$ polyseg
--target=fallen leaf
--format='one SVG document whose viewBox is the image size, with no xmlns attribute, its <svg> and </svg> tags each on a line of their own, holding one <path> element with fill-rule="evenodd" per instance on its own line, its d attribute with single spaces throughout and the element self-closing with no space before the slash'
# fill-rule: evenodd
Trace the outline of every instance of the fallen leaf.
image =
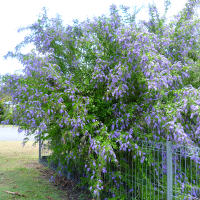
<svg viewBox="0 0 200 200">
<path fill-rule="evenodd" d="M 17 192 L 5 191 L 3 191 L 9 194 L 20 196 L 21 196 L 25 197 L 26 196 Z"/>
<path fill-rule="evenodd" d="M 54 199 L 49 196 L 47 196 L 47 199 L 52 200 Z"/>
</svg>

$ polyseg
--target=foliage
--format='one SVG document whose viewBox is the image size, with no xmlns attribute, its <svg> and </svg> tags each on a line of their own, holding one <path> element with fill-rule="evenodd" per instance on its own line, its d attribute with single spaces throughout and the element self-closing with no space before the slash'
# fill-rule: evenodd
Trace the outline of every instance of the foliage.
<svg viewBox="0 0 200 200">
<path fill-rule="evenodd" d="M 9 105 L 6 105 L 6 103 L 12 98 L 1 91 L 0 92 L 0 123 L 6 120 L 9 120 L 10 125 L 11 124 L 13 123 L 12 116 L 12 110 Z"/>
<path fill-rule="evenodd" d="M 4 107 L 2 101 L 0 101 L 0 122 L 4 120 L 4 116 L 3 118 L 4 114 Z"/>
<path fill-rule="evenodd" d="M 63 26 L 60 18 L 48 19 L 46 12 L 32 25 L 28 28 L 33 32 L 23 42 L 16 47 L 16 52 L 9 52 L 7 56 L 16 56 L 24 66 L 24 74 L 12 76 L 6 81 L 8 93 L 12 95 L 12 100 L 16 106 L 14 110 L 14 123 L 18 124 L 21 129 L 25 130 L 27 135 L 34 134 L 36 139 L 40 137 L 44 140 L 51 140 L 52 159 L 59 163 L 61 172 L 68 162 L 72 163 L 71 169 L 75 166 L 85 174 L 84 178 L 95 195 L 103 189 L 108 189 L 103 184 L 103 175 L 107 171 L 106 167 L 118 166 L 120 155 L 128 150 L 141 159 L 143 155 L 139 146 L 139 140 L 171 141 L 181 144 L 189 144 L 196 145 L 200 143 L 200 120 L 199 111 L 200 107 L 198 77 L 194 70 L 199 71 L 199 19 L 194 17 L 194 9 L 200 1 L 189 0 L 184 9 L 174 20 L 167 23 L 165 15 L 160 18 L 156 6 L 150 6 L 150 21 L 137 24 L 133 15 L 128 13 L 128 8 L 124 9 L 125 15 L 120 15 L 116 6 L 112 5 L 110 9 L 110 16 L 103 16 L 81 22 L 75 21 L 73 25 Z M 36 49 L 25 55 L 20 52 L 20 48 L 28 43 L 33 43 Z M 165 0 L 167 13 L 170 2 Z M 120 183 L 120 176 L 117 170 L 116 175 Z"/>
</svg>

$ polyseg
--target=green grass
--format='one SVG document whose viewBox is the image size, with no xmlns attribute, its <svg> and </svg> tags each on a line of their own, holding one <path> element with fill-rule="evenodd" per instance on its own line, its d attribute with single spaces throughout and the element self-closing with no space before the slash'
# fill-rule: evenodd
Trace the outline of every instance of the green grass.
<svg viewBox="0 0 200 200">
<path fill-rule="evenodd" d="M 49 182 L 48 178 L 42 178 L 41 174 L 40 169 L 44 169 L 44 167 L 38 163 L 38 146 L 33 147 L 32 144 L 34 142 L 28 142 L 23 148 L 21 142 L 14 142 L 0 141 L 0 200 L 8 200 L 12 199 L 29 200 L 62 200 L 67 199 L 66 194 L 62 191 Z M 15 195 L 6 193 L 5 191 L 17 192 L 23 196 L 19 196 Z"/>
</svg>

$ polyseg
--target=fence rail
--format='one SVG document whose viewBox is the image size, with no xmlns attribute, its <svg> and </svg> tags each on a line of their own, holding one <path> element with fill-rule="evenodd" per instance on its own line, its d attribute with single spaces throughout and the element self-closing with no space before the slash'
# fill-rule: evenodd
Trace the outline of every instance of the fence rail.
<svg viewBox="0 0 200 200">
<path fill-rule="evenodd" d="M 112 198 L 128 200 L 175 200 L 188 199 L 194 200 L 200 199 L 200 148 L 192 146 L 175 145 L 170 142 L 164 143 L 158 143 L 142 141 L 139 144 L 142 156 L 137 156 L 132 153 L 134 152 L 119 152 L 117 156 L 119 163 L 117 167 L 108 162 L 107 167 L 107 172 L 101 174 L 105 186 L 106 186 L 97 199 L 103 199 L 101 200 Z M 48 144 L 44 144 L 40 140 L 39 145 L 39 161 L 44 164 L 47 163 L 47 157 L 52 153 L 48 151 Z M 65 175 L 68 179 L 76 177 L 69 171 L 65 170 Z M 81 172 L 77 171 L 74 173 L 81 177 Z M 78 176 L 75 180 L 79 180 Z"/>
</svg>

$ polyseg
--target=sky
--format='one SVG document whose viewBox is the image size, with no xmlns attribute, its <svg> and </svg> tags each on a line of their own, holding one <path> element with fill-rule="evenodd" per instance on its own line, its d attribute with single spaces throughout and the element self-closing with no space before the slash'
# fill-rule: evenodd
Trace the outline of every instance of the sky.
<svg viewBox="0 0 200 200">
<path fill-rule="evenodd" d="M 84 19 L 91 18 L 95 16 L 99 16 L 103 14 L 108 14 L 110 5 L 114 4 L 119 6 L 120 5 L 124 5 L 129 6 L 132 8 L 135 6 L 142 9 L 138 15 L 138 19 L 148 19 L 148 12 L 147 8 L 149 3 L 154 1 L 154 2 L 162 12 L 164 7 L 163 4 L 164 0 L 0 0 L 0 25 L 1 29 L 0 34 L 0 75 L 8 73 L 12 74 L 19 71 L 23 69 L 23 66 L 15 59 L 9 58 L 6 60 L 2 57 L 9 51 L 13 51 L 16 45 L 20 43 L 28 32 L 18 32 L 17 30 L 22 27 L 25 27 L 34 23 L 38 19 L 39 13 L 40 15 L 44 6 L 47 10 L 48 17 L 56 17 L 56 14 L 59 14 L 64 23 L 62 24 L 72 24 L 73 19 L 79 19 L 79 21 L 83 21 Z M 187 0 L 171 0 L 172 3 L 169 12 L 169 17 L 178 13 L 184 6 Z M 29 47 L 24 51 L 29 51 L 30 49 Z"/>
</svg>

